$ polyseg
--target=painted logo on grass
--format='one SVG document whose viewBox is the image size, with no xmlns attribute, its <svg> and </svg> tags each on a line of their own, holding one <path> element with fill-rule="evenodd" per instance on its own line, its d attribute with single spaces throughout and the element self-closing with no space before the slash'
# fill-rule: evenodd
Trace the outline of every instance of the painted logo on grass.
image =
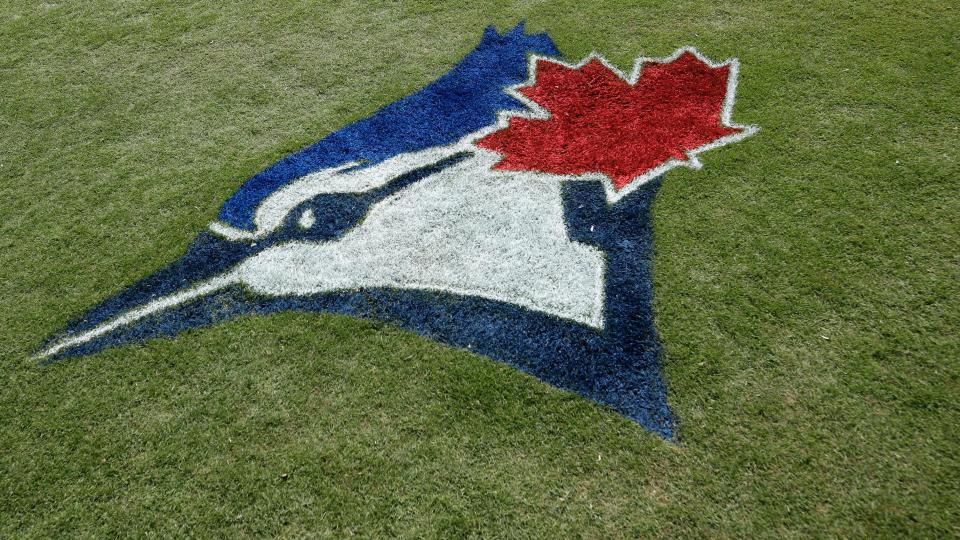
<svg viewBox="0 0 960 540">
<path fill-rule="evenodd" d="M 44 346 L 40 356 L 50 359 L 87 354 L 112 346 L 176 333 L 243 314 L 296 310 L 338 313 L 385 321 L 448 344 L 475 351 L 608 406 L 669 439 L 674 428 L 660 371 L 658 340 L 653 322 L 651 205 L 663 174 L 677 166 L 700 168 L 699 153 L 744 138 L 757 130 L 731 122 L 738 65 L 735 59 L 716 64 L 689 47 L 662 59 L 638 59 L 631 74 L 624 74 L 595 54 L 575 64 L 565 63 L 547 34 L 526 35 L 521 25 L 502 35 L 488 28 L 480 44 L 455 67 L 428 86 L 282 160 L 249 179 L 222 207 L 217 220 L 198 236 L 181 259 L 93 308 Z"/>
</svg>

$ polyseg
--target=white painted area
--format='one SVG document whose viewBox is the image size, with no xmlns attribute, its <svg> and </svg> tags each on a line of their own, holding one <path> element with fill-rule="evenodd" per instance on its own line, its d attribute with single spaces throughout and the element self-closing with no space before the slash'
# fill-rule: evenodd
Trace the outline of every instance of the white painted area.
<svg viewBox="0 0 960 540">
<path fill-rule="evenodd" d="M 374 206 L 361 224 L 333 243 L 293 242 L 268 249 L 242 262 L 235 271 L 236 278 L 263 295 L 304 295 L 331 291 L 378 287 L 441 291 L 507 302 L 596 327 L 603 326 L 603 277 L 605 264 L 603 251 L 569 240 L 564 223 L 559 176 L 490 170 L 499 156 L 492 152 L 478 152 L 476 156 L 420 181 Z"/>
<path fill-rule="evenodd" d="M 298 225 L 303 229 L 310 229 L 316 223 L 316 219 L 315 214 L 313 209 L 309 208 L 303 212 L 298 220 Z"/>
<path fill-rule="evenodd" d="M 38 355 L 42 358 L 82 344 L 125 325 L 239 282 L 262 294 L 271 296 L 298 295 L 376 287 L 439 291 L 506 302 L 602 329 L 605 258 L 601 250 L 568 239 L 563 213 L 561 183 L 567 177 L 528 172 L 494 171 L 490 167 L 501 157 L 496 153 L 478 149 L 473 157 L 418 182 L 373 206 L 363 222 L 338 240 L 327 242 L 298 241 L 272 247 L 243 261 L 236 268 L 193 287 L 146 303 L 83 333 L 63 338 Z M 298 220 L 301 226 L 310 221 L 306 214 Z"/>
</svg>

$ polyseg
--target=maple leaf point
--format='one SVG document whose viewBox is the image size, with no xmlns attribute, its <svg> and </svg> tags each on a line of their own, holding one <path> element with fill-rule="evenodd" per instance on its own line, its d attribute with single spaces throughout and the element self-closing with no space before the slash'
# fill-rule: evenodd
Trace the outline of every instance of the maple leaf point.
<svg viewBox="0 0 960 540">
<path fill-rule="evenodd" d="M 737 75 L 737 60 L 732 60 L 719 64 L 712 63 L 692 49 L 681 49 L 665 60 L 638 59 L 632 78 L 628 79 L 593 54 L 578 66 L 570 66 L 555 60 L 536 58 L 532 60 L 532 83 L 515 88 L 512 92 L 530 105 L 537 113 L 509 117 L 505 127 L 475 141 L 476 146 L 503 154 L 495 169 L 516 171 L 527 170 L 566 175 L 604 173 L 612 183 L 612 196 L 615 200 L 637 186 L 679 165 L 700 168 L 697 153 L 741 139 L 755 132 L 757 127 L 736 125 L 730 121 Z"/>
</svg>

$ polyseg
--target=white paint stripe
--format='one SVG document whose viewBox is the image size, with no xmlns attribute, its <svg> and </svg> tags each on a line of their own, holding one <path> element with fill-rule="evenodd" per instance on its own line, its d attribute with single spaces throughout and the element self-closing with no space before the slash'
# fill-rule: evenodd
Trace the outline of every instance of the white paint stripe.
<svg viewBox="0 0 960 540">
<path fill-rule="evenodd" d="M 150 315 L 156 313 L 218 290 L 232 283 L 236 283 L 236 279 L 230 273 L 209 280 L 191 288 L 152 301 L 99 325 L 84 333 L 64 338 L 37 355 L 37 359 L 51 356 L 66 349 L 80 345 L 122 326 L 126 325 Z"/>
</svg>

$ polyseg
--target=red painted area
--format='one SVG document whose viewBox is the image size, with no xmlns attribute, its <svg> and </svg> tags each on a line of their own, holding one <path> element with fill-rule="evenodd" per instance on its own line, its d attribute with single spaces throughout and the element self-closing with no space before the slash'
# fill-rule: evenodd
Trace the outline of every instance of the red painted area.
<svg viewBox="0 0 960 540">
<path fill-rule="evenodd" d="M 576 70 L 548 60 L 537 61 L 535 84 L 518 90 L 552 114 L 546 120 L 511 118 L 508 126 L 477 141 L 477 146 L 503 153 L 504 157 L 494 168 L 505 170 L 530 170 L 559 174 L 604 173 L 610 177 L 616 189 L 621 189 L 634 179 L 671 159 L 684 160 L 687 152 L 742 130 L 723 126 L 721 118 L 730 66 L 712 68 L 687 51 L 670 63 L 644 65 L 637 84 L 631 85 L 596 59 Z"/>
</svg>

